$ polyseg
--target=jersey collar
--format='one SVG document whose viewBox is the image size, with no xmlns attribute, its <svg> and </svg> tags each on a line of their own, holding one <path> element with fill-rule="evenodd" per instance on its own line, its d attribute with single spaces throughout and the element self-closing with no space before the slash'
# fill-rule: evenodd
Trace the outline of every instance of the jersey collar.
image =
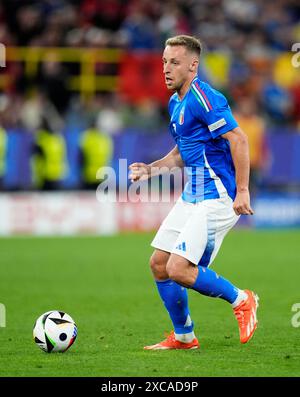
<svg viewBox="0 0 300 397">
<path fill-rule="evenodd" d="M 189 88 L 182 99 L 181 100 L 177 92 L 176 93 L 176 97 L 178 102 L 183 102 L 183 101 L 187 96 L 191 88 L 191 86 L 198 77 L 198 76 L 197 74 L 191 82 Z"/>
</svg>

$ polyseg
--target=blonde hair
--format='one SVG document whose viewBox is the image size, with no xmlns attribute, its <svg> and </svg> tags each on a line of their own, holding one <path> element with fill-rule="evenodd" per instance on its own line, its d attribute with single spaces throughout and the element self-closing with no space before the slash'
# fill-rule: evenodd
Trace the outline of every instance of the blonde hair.
<svg viewBox="0 0 300 397">
<path fill-rule="evenodd" d="M 170 38 L 166 40 L 165 45 L 166 46 L 184 46 L 189 51 L 197 54 L 199 58 L 202 50 L 202 45 L 199 39 L 196 38 L 191 36 L 185 35 L 179 35 Z"/>
</svg>

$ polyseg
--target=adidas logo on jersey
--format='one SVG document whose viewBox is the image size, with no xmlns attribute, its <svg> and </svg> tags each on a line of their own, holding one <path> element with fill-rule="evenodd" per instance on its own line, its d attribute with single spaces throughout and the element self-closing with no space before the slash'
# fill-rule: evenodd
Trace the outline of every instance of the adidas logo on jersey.
<svg viewBox="0 0 300 397">
<path fill-rule="evenodd" d="M 180 250 L 186 252 L 186 243 L 184 242 L 182 243 L 177 245 L 176 248 L 178 250 Z"/>
</svg>

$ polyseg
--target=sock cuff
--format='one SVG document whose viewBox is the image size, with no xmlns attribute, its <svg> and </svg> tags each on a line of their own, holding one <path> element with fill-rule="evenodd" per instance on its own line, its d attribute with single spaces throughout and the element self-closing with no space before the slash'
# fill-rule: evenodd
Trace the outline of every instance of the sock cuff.
<svg viewBox="0 0 300 397">
<path fill-rule="evenodd" d="M 155 280 L 156 284 L 160 285 L 165 284 L 166 284 L 171 281 L 171 279 L 168 279 L 164 280 Z"/>
<path fill-rule="evenodd" d="M 192 284 L 189 288 L 193 289 L 197 291 L 199 287 L 199 282 L 200 270 L 199 268 L 197 277 L 193 285 Z"/>
</svg>

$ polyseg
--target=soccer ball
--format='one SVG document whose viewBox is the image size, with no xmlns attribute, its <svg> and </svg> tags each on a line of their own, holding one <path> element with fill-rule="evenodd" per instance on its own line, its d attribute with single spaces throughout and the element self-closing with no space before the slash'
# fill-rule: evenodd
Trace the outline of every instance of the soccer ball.
<svg viewBox="0 0 300 397">
<path fill-rule="evenodd" d="M 35 343 L 44 351 L 49 353 L 52 352 L 65 352 L 74 342 L 76 338 L 77 334 L 77 327 L 74 321 L 67 313 L 60 311 L 48 311 L 40 316 L 36 321 L 34 326 L 33 333 L 33 338 Z"/>
</svg>

